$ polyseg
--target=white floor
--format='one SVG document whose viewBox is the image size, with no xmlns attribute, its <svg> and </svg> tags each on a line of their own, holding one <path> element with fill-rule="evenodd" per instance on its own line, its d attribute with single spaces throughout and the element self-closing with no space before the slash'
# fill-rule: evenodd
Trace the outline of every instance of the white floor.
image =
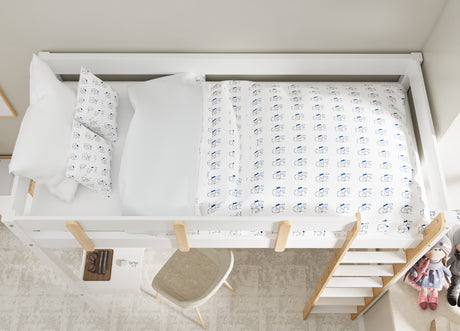
<svg viewBox="0 0 460 331">
<path fill-rule="evenodd" d="M 181 310 L 163 300 L 156 300 L 146 295 L 112 296 L 105 298 L 110 313 L 106 316 L 94 311 L 82 301 L 78 294 L 68 289 L 64 282 L 38 260 L 4 225 L 0 223 L 0 330 L 174 330 L 202 330 L 194 310 Z M 200 307 L 201 312 L 209 330 L 358 330 L 358 323 L 350 320 L 349 315 L 311 315 L 306 322 L 302 320 L 302 310 L 308 298 L 332 253 L 332 250 L 288 250 L 283 253 L 276 253 L 268 249 L 234 249 L 235 264 L 229 280 L 237 292 L 233 293 L 223 286 L 216 295 Z M 147 287 L 154 273 L 161 267 L 161 262 L 170 254 L 172 250 L 147 250 L 143 268 L 144 287 Z M 64 250 L 59 253 L 70 265 L 74 261 L 80 261 L 80 252 L 75 250 Z"/>
</svg>

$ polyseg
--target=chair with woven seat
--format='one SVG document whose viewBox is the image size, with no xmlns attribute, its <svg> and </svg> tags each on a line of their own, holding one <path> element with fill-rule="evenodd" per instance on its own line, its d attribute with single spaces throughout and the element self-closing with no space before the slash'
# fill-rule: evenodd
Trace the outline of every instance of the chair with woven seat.
<svg viewBox="0 0 460 331">
<path fill-rule="evenodd" d="M 190 252 L 181 252 L 177 250 L 156 275 L 153 280 L 152 285 L 157 294 L 163 296 L 173 303 L 183 308 L 195 307 L 197 313 L 203 328 L 206 329 L 206 327 L 199 310 L 198 306 L 204 303 L 214 295 L 224 283 L 231 291 L 235 291 L 226 280 L 232 269 L 234 260 L 232 251 L 227 249 L 190 249 Z"/>
</svg>

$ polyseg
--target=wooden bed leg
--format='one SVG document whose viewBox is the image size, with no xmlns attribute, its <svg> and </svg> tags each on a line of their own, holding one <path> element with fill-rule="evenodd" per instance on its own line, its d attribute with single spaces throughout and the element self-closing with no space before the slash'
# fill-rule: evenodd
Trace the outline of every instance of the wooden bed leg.
<svg viewBox="0 0 460 331">
<path fill-rule="evenodd" d="M 84 230 L 81 226 L 78 221 L 72 220 L 67 220 L 66 222 L 66 226 L 85 251 L 86 251 L 90 252 L 95 250 L 95 246 L 91 239 L 88 237 Z"/>
<path fill-rule="evenodd" d="M 184 221 L 173 221 L 173 226 L 177 241 L 179 250 L 182 252 L 187 252 L 191 249 L 190 248 L 186 232 L 185 223 Z"/>
<path fill-rule="evenodd" d="M 277 237 L 275 242 L 275 246 L 274 248 L 275 252 L 281 252 L 285 251 L 286 246 L 290 231 L 291 227 L 291 225 L 290 221 L 280 221 L 278 231 Z"/>
<path fill-rule="evenodd" d="M 356 213 L 356 221 L 352 229 L 349 231 L 347 233 L 346 239 L 342 247 L 335 250 L 333 255 L 321 277 L 315 288 L 312 293 L 303 311 L 303 319 L 305 320 L 309 315 L 338 267 L 356 237 L 360 231 L 361 227 L 361 217 L 360 213 Z"/>
</svg>

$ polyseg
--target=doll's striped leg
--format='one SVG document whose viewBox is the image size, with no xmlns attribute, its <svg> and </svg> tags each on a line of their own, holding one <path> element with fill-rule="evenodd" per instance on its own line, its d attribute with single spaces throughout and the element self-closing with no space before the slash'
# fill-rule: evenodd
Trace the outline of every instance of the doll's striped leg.
<svg viewBox="0 0 460 331">
<path fill-rule="evenodd" d="M 436 310 L 438 302 L 438 292 L 437 290 L 433 290 L 430 292 L 429 305 L 431 310 Z"/>
<path fill-rule="evenodd" d="M 418 297 L 418 302 L 421 308 L 425 310 L 427 308 L 428 304 L 427 293 L 426 289 L 421 289 L 421 290 Z"/>
</svg>

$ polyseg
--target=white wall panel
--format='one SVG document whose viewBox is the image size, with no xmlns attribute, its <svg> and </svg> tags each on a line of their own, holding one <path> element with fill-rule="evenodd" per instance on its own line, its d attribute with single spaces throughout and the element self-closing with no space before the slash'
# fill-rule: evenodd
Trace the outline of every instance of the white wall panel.
<svg viewBox="0 0 460 331">
<path fill-rule="evenodd" d="M 0 154 L 8 154 L 12 151 L 21 120 L 28 103 L 28 66 L 32 53 L 40 50 L 68 52 L 297 52 L 400 52 L 419 51 L 430 33 L 446 0 L 326 0 L 250 0 L 217 1 L 213 0 L 172 0 L 168 1 L 148 0 L 124 1 L 120 0 L 76 1 L 49 0 L 43 1 L 2 0 L 0 4 L 0 30 L 3 31 L 0 56 L 0 86 L 18 112 L 18 119 L 0 119 Z"/>
<path fill-rule="evenodd" d="M 434 119 L 437 131 L 441 158 L 446 178 L 449 195 L 449 209 L 460 209 L 460 169 L 458 165 L 460 160 L 460 107 L 457 98 L 460 92 L 460 22 L 458 18 L 460 14 L 460 0 L 449 0 L 432 33 L 426 44 L 423 48 L 424 58 L 423 68 Z"/>
</svg>

